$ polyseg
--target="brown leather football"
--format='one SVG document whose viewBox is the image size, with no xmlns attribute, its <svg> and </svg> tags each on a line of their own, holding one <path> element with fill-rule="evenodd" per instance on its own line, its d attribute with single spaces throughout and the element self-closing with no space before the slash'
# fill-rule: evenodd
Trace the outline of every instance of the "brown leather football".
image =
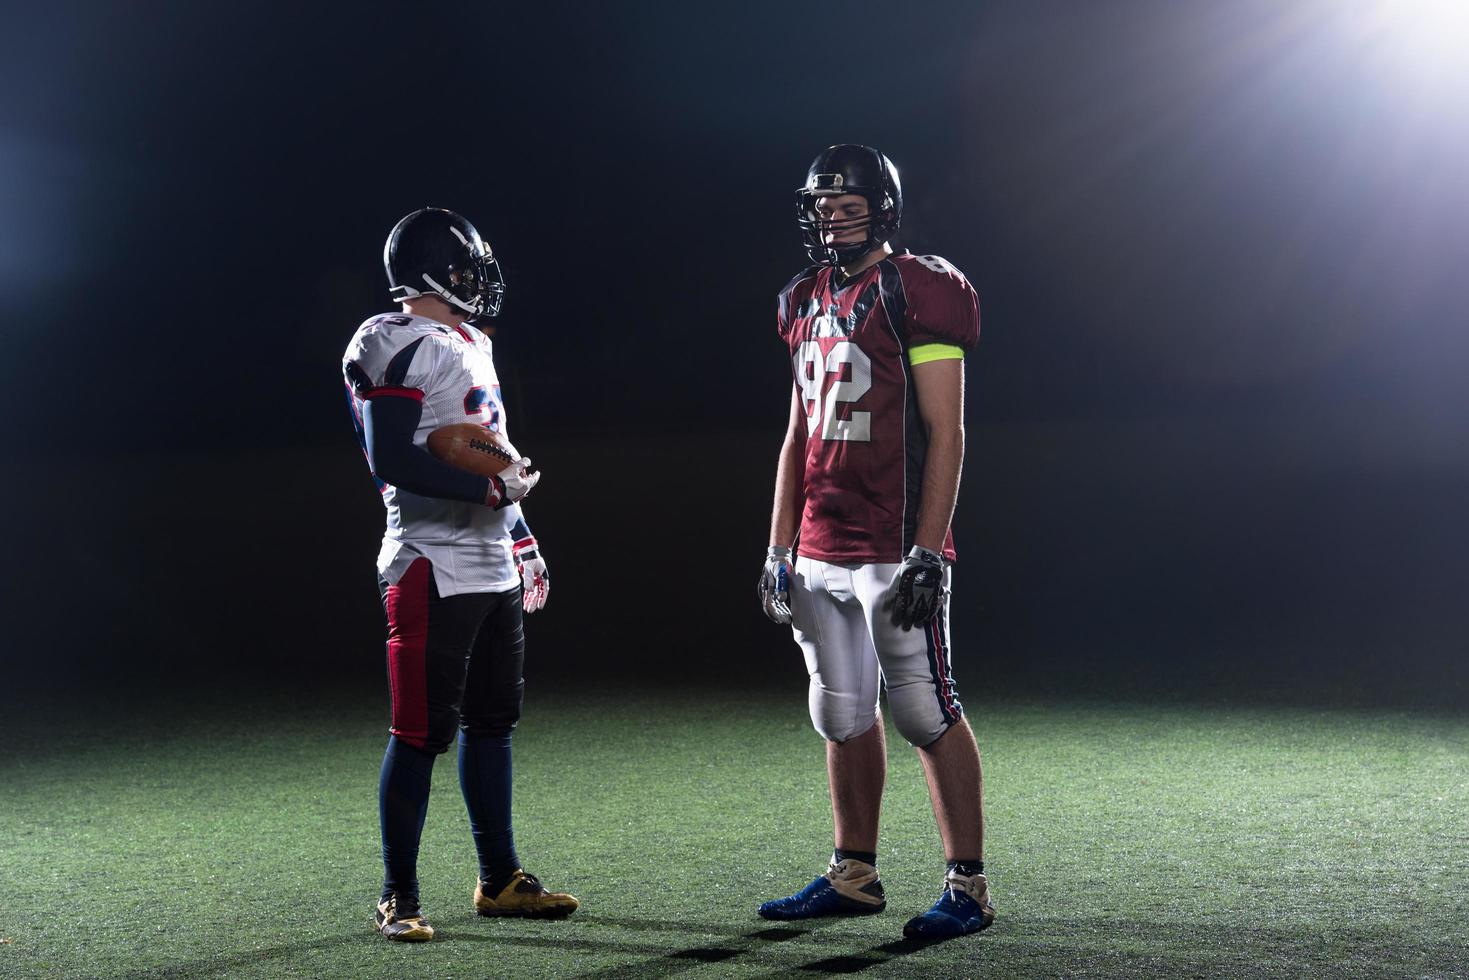
<svg viewBox="0 0 1469 980">
<path fill-rule="evenodd" d="M 453 466 L 484 476 L 496 475 L 521 458 L 519 454 L 504 435 L 472 423 L 457 423 L 440 427 L 429 434 L 426 447 L 434 456 Z"/>
</svg>

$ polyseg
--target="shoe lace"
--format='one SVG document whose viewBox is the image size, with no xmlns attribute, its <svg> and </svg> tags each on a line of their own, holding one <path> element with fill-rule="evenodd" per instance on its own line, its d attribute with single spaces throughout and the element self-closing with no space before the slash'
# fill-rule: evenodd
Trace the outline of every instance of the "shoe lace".
<svg viewBox="0 0 1469 980">
<path fill-rule="evenodd" d="M 388 914 L 389 919 L 399 921 L 421 917 L 421 910 L 418 902 L 415 898 L 402 896 L 396 893 L 390 896 Z"/>
<path fill-rule="evenodd" d="M 980 898 L 971 891 L 970 883 L 972 880 L 959 875 L 953 871 L 945 875 L 945 889 L 951 899 L 956 901 L 961 895 L 973 901 L 978 902 Z"/>
<path fill-rule="evenodd" d="M 870 879 L 869 884 L 876 881 L 876 869 L 868 866 L 859 861 L 847 859 L 838 862 L 834 860 L 830 862 L 823 877 L 834 883 L 839 880 L 849 881 L 866 880 Z"/>
<path fill-rule="evenodd" d="M 516 893 L 524 895 L 544 895 L 549 894 L 549 890 L 542 884 L 536 875 L 520 870 L 512 880 L 511 886 Z"/>
</svg>

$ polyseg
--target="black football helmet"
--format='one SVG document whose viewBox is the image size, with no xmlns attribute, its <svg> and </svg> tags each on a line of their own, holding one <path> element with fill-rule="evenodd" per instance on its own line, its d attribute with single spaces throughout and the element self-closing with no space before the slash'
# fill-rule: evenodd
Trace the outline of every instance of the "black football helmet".
<svg viewBox="0 0 1469 980">
<path fill-rule="evenodd" d="M 811 163 L 805 184 L 797 190 L 798 220 L 806 250 L 812 261 L 824 265 L 843 265 L 855 261 L 893 236 L 899 228 L 903 206 L 900 180 L 894 164 L 876 149 L 858 144 L 839 144 L 827 148 Z M 815 208 L 818 198 L 860 193 L 869 202 L 869 215 L 856 219 L 822 220 Z M 851 231 L 866 226 L 867 234 L 864 241 L 845 244 L 827 244 L 824 240 L 826 233 Z"/>
<path fill-rule="evenodd" d="M 467 314 L 471 319 L 493 317 L 499 313 L 506 286 L 490 247 L 470 222 L 459 214 L 441 208 L 424 208 L 405 216 L 393 228 L 384 246 L 384 262 L 392 298 L 397 301 L 424 295 L 435 296 Z"/>
</svg>

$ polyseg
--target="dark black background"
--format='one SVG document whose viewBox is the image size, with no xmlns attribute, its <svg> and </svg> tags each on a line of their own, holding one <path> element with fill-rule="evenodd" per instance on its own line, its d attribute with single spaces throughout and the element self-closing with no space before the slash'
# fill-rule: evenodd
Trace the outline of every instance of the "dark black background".
<svg viewBox="0 0 1469 980">
<path fill-rule="evenodd" d="M 396 218 L 430 203 L 466 213 L 499 252 L 511 288 L 495 343 L 517 439 L 547 471 L 527 510 L 554 569 L 552 604 L 531 623 L 531 681 L 712 685 L 773 680 L 799 689 L 803 668 L 786 633 L 761 619 L 753 598 L 790 375 L 773 323 L 775 290 L 802 265 L 791 195 L 818 149 L 841 140 L 879 145 L 903 171 L 909 203 L 900 245 L 947 256 L 977 285 L 984 337 L 968 364 L 968 457 L 957 515 L 956 673 L 968 698 L 1064 691 L 1465 700 L 1468 354 L 1463 280 L 1469 257 L 1469 143 L 1463 71 L 1411 52 L 1405 34 L 1323 3 L 1112 3 L 58 5 L 33 9 L 1 38 L 0 406 L 5 422 L 5 689 L 52 694 L 165 685 L 249 691 L 378 683 L 382 626 L 371 573 L 382 512 L 352 436 L 339 379 L 339 355 L 358 321 L 387 307 L 379 250 Z"/>
</svg>

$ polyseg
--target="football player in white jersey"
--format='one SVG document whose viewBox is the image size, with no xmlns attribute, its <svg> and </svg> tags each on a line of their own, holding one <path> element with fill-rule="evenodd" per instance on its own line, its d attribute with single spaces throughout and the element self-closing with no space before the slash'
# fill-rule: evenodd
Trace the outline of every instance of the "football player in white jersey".
<svg viewBox="0 0 1469 980">
<path fill-rule="evenodd" d="M 387 654 L 393 719 L 378 786 L 385 882 L 373 920 L 381 935 L 398 941 L 427 941 L 434 935 L 419 906 L 416 862 L 434 762 L 457 738 L 459 774 L 480 866 L 472 903 L 482 916 L 565 917 L 580 904 L 572 895 L 550 892 L 519 865 L 511 822 L 511 735 L 521 713 L 524 649 L 522 615 L 545 605 L 549 574 L 518 504 L 541 477 L 526 458 L 490 478 L 457 469 L 432 456 L 425 447 L 429 433 L 449 423 L 475 422 L 504 435 L 507 422 L 489 339 L 472 321 L 498 314 L 505 288 L 494 256 L 471 223 L 447 209 L 421 209 L 396 223 L 383 253 L 392 296 L 403 311 L 371 317 L 358 328 L 344 354 L 343 368 L 356 429 L 387 508 L 387 525 L 376 568 L 388 626 Z"/>
</svg>

